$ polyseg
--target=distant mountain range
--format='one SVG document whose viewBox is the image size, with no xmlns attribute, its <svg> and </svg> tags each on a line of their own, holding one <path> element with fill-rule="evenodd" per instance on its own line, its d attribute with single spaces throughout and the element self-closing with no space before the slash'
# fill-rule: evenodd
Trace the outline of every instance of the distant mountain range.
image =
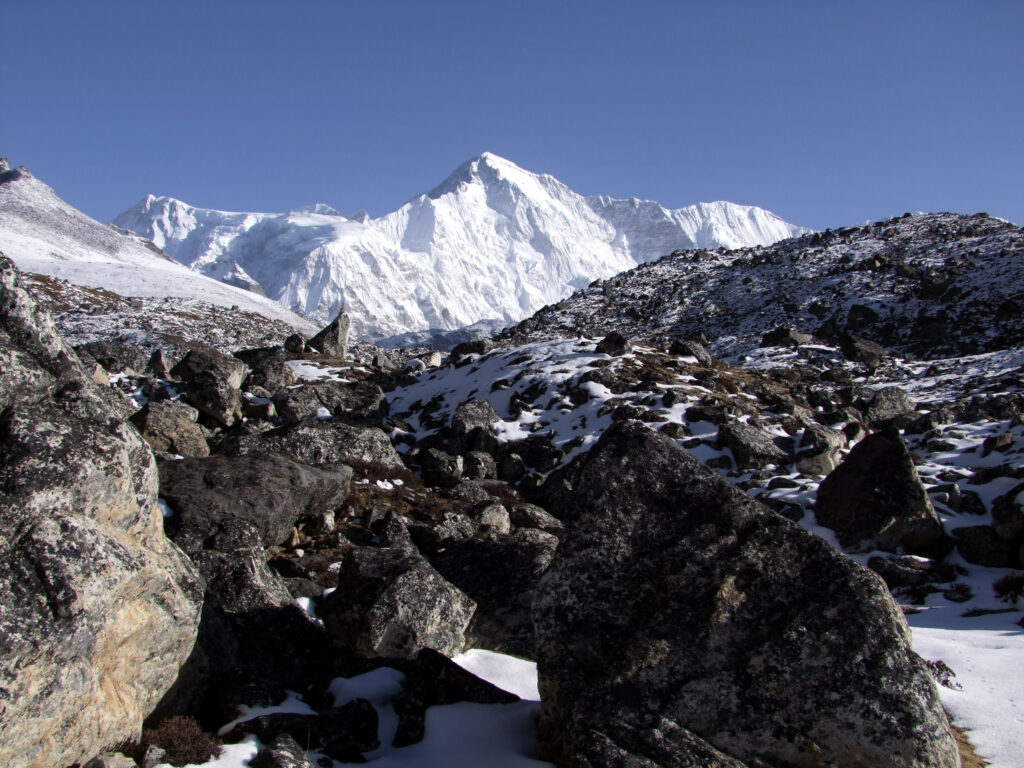
<svg viewBox="0 0 1024 768">
<path fill-rule="evenodd" d="M 375 220 L 363 213 L 347 217 L 323 204 L 280 213 L 235 213 L 196 208 L 173 198 L 149 196 L 116 218 L 113 224 L 149 240 L 180 263 L 203 275 L 266 295 L 289 310 L 323 324 L 343 308 L 350 314 L 355 337 L 385 343 L 431 330 L 449 331 L 475 324 L 492 331 L 510 325 L 599 278 L 606 278 L 679 249 L 764 245 L 807 232 L 762 209 L 725 202 L 703 203 L 671 211 L 656 202 L 581 196 L 551 176 L 532 173 L 487 152 L 461 165 L 436 189 Z"/>
</svg>

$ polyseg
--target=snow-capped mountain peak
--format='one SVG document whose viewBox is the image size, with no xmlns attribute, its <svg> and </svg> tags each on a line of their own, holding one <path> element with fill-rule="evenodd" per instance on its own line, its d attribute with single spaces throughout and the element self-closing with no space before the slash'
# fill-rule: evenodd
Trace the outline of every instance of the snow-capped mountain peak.
<svg viewBox="0 0 1024 768">
<path fill-rule="evenodd" d="M 481 322 L 496 327 L 507 326 L 598 278 L 607 277 L 680 248 L 757 246 L 805 232 L 760 208 L 713 202 L 670 211 L 656 202 L 581 196 L 550 175 L 532 173 L 488 151 L 460 165 L 440 185 L 376 220 L 362 212 L 348 219 L 322 203 L 279 214 L 224 212 L 193 207 L 172 198 L 150 196 L 115 219 L 115 224 L 152 240 L 176 260 L 207 275 L 239 285 L 250 279 L 283 306 L 322 323 L 344 306 L 359 337 L 375 340 L 424 329 L 450 330 Z"/>
</svg>

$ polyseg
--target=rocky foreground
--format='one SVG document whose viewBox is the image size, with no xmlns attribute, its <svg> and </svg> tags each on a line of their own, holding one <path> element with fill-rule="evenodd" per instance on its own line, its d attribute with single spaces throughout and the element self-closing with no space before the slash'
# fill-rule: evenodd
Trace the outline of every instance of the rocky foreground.
<svg viewBox="0 0 1024 768">
<path fill-rule="evenodd" d="M 0 503 L 0 763 L 20 766 L 153 765 L 170 758 L 146 734 L 184 714 L 226 744 L 254 735 L 262 746 L 253 766 L 306 766 L 356 762 L 379 745 L 380 702 L 337 695 L 336 680 L 371 673 L 396 676 L 388 703 L 398 719 L 395 747 L 422 741 L 428 707 L 456 702 L 509 703 L 517 698 L 455 666 L 448 657 L 472 646 L 537 660 L 542 701 L 539 758 L 567 766 L 957 766 L 961 760 L 932 676 L 937 669 L 914 654 L 904 614 L 935 600 L 971 603 L 965 566 L 1000 569 L 1010 610 L 1024 542 L 1021 352 L 1010 344 L 987 343 L 984 356 L 912 363 L 860 335 L 846 345 L 800 336 L 763 340 L 746 368 L 724 364 L 691 337 L 635 345 L 626 337 L 528 339 L 510 348 L 477 341 L 442 355 L 349 347 L 342 320 L 313 337 L 227 354 L 186 338 L 147 349 L 122 338 L 68 348 L 7 259 L 0 259 L 0 467 L 5 495 Z M 299 698 L 291 712 L 238 715 Z"/>
</svg>

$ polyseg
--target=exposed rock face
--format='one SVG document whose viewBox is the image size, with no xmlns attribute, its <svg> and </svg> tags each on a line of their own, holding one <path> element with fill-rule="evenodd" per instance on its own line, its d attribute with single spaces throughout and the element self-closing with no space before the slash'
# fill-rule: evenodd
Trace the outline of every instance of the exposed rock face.
<svg viewBox="0 0 1024 768">
<path fill-rule="evenodd" d="M 326 598 L 323 610 L 324 620 L 328 629 L 339 636 L 358 654 L 365 657 L 390 656 L 412 659 L 421 648 L 431 648 L 449 656 L 460 652 L 464 644 L 464 634 L 475 609 L 475 602 L 446 580 L 421 557 L 399 549 L 378 549 L 367 547 L 350 551 L 344 560 L 337 589 Z"/>
<path fill-rule="evenodd" d="M 141 723 L 175 679 L 195 640 L 202 593 L 194 567 L 165 537 L 156 503 L 157 475 L 153 454 L 137 432 L 114 414 L 88 379 L 76 356 L 56 334 L 51 321 L 22 288 L 13 264 L 0 254 L 0 488 L 0 717 L 0 764 L 47 768 L 84 762 L 114 744 L 138 734 Z"/>
<path fill-rule="evenodd" d="M 131 417 L 131 421 L 139 430 L 142 436 L 154 451 L 194 457 L 209 455 L 209 449 L 202 431 L 196 422 L 198 415 L 196 409 L 180 401 L 164 400 L 149 402 L 139 411 Z"/>
<path fill-rule="evenodd" d="M 682 765 L 943 766 L 958 766 L 958 754 L 927 667 L 910 649 L 910 633 L 897 606 L 878 577 L 832 549 L 827 544 L 744 495 L 667 438 L 637 424 L 615 424 L 591 451 L 548 479 L 548 509 L 558 509 L 568 530 L 538 588 L 533 608 L 542 699 L 541 741 L 547 757 L 563 765 Z"/>
<path fill-rule="evenodd" d="M 819 487 L 815 509 L 818 522 L 835 530 L 843 547 L 854 547 L 868 541 L 884 551 L 896 552 L 900 548 L 912 554 L 932 555 L 944 540 L 944 530 L 922 485 L 907 449 L 897 430 L 890 428 L 866 437 L 852 449 L 844 461 L 826 477 Z"/>
<path fill-rule="evenodd" d="M 306 347 L 326 355 L 344 359 L 347 355 L 350 321 L 348 315 L 342 312 L 328 325 L 306 343 Z"/>
<path fill-rule="evenodd" d="M 297 520 L 304 516 L 312 516 L 340 506 L 347 496 L 352 475 L 351 468 L 341 465 L 325 468 L 309 466 L 282 454 L 254 454 L 234 457 L 218 456 L 164 461 L 160 462 L 160 492 L 177 514 L 169 523 L 170 527 L 186 526 L 227 516 L 243 519 L 255 524 L 265 547 L 281 544 L 288 539 Z"/>
</svg>

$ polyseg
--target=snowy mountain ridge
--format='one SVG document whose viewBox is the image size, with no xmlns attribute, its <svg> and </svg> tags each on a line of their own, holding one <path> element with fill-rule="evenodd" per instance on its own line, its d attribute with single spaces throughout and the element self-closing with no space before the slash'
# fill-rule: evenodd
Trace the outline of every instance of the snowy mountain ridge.
<svg viewBox="0 0 1024 768">
<path fill-rule="evenodd" d="M 440 185 L 381 218 L 371 219 L 362 212 L 349 219 L 322 203 L 279 214 L 218 211 L 196 208 L 174 198 L 150 196 L 116 218 L 114 224 L 148 238 L 177 261 L 209 277 L 263 293 L 289 309 L 322 323 L 345 307 L 357 337 L 376 340 L 403 333 L 432 329 L 451 330 L 486 320 L 497 326 L 512 324 L 598 278 L 606 278 L 680 248 L 764 245 L 807 232 L 760 208 L 716 201 L 670 211 L 656 202 L 581 196 L 550 175 L 532 173 L 488 152 L 461 165 Z"/>
</svg>

